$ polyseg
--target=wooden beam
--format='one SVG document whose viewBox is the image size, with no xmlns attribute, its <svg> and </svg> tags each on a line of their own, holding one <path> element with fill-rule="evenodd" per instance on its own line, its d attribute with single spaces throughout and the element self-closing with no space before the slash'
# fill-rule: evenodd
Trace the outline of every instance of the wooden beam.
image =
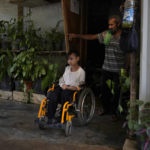
<svg viewBox="0 0 150 150">
<path fill-rule="evenodd" d="M 10 3 L 18 5 L 19 4 L 24 7 L 30 7 L 31 8 L 45 5 L 48 5 L 52 3 L 62 1 L 60 0 L 53 0 L 49 1 L 43 0 L 9 0 Z"/>
<path fill-rule="evenodd" d="M 10 3 L 20 3 L 26 1 L 24 0 L 9 0 Z"/>
<path fill-rule="evenodd" d="M 23 5 L 22 7 L 19 3 L 18 6 L 18 19 L 22 18 L 23 16 Z"/>
<path fill-rule="evenodd" d="M 61 0 L 62 6 L 63 17 L 64 23 L 64 28 L 65 38 L 66 48 L 66 52 L 69 52 L 70 46 L 69 48 L 69 44 L 68 33 L 69 33 L 68 28 L 69 28 L 68 25 L 67 12 L 66 1 L 65 0 Z"/>
<path fill-rule="evenodd" d="M 136 71 L 136 67 L 137 69 L 136 64 L 136 53 L 134 52 L 133 51 L 130 55 L 130 79 L 131 83 L 130 88 L 130 100 L 131 104 L 136 101 L 136 90 L 137 92 L 136 88 L 137 90 L 136 86 L 137 84 Z M 134 121 L 137 121 L 138 119 L 138 108 L 134 106 L 135 107 L 131 106 L 130 105 L 130 109 L 132 110 L 130 113 L 130 119 Z M 131 137 L 133 137 L 135 133 L 133 132 L 135 131 L 130 130 L 129 135 Z"/>
<path fill-rule="evenodd" d="M 80 13 L 81 11 L 80 24 L 80 34 L 86 34 L 87 32 L 87 26 L 88 28 L 87 21 L 87 17 L 88 19 L 87 14 L 88 2 L 85 0 L 81 0 L 80 3 L 81 7 L 79 8 L 81 8 Z M 85 64 L 87 57 L 87 41 L 82 39 L 80 39 L 80 50 L 81 64 Z"/>
</svg>

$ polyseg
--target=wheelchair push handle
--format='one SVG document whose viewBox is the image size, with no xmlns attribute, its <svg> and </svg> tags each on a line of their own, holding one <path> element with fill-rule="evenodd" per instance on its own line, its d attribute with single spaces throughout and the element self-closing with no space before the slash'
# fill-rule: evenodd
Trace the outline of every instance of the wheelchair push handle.
<svg viewBox="0 0 150 150">
<path fill-rule="evenodd" d="M 59 81 L 53 81 L 50 85 L 50 87 L 54 85 L 57 86 L 59 83 Z"/>
</svg>

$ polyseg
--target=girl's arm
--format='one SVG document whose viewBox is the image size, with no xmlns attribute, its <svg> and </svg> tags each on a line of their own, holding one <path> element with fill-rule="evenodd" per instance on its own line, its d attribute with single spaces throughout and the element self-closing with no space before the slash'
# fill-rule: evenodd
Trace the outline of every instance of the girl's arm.
<svg viewBox="0 0 150 150">
<path fill-rule="evenodd" d="M 73 91 L 78 90 L 80 89 L 80 85 L 84 84 L 85 82 L 85 72 L 83 70 L 80 74 L 80 77 L 78 83 L 79 81 L 79 86 L 78 87 L 72 86 L 67 86 L 67 89 L 70 90 L 75 90 Z"/>
<path fill-rule="evenodd" d="M 59 79 L 59 86 L 61 87 L 65 84 L 63 76 Z"/>
<path fill-rule="evenodd" d="M 74 91 L 78 90 L 78 87 L 72 86 L 67 86 L 67 90 L 72 90 Z"/>
</svg>

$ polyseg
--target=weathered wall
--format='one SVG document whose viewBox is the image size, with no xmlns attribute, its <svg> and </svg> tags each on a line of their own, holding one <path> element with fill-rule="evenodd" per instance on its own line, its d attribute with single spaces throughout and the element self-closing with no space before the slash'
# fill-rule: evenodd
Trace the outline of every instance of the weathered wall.
<svg viewBox="0 0 150 150">
<path fill-rule="evenodd" d="M 45 6 L 43 6 L 39 7 L 31 8 L 32 14 L 31 18 L 34 22 L 37 27 L 40 27 L 45 30 L 49 29 L 51 27 L 55 27 L 56 23 L 60 20 L 62 20 L 62 14 L 61 3 L 55 3 Z M 24 14 L 26 14 L 29 10 L 29 8 L 24 8 Z M 60 26 L 63 31 L 63 23 L 61 23 L 61 26 Z"/>
<path fill-rule="evenodd" d="M 57 21 L 62 20 L 62 14 L 61 3 L 59 2 L 57 3 L 53 3 L 49 5 L 45 6 L 31 8 L 32 14 L 31 18 L 34 22 L 37 27 L 40 27 L 45 30 L 56 25 Z M 9 3 L 9 0 L 0 0 L 0 20 L 10 20 L 12 18 L 17 17 L 17 5 Z M 29 10 L 29 8 L 24 8 L 24 16 Z M 63 26 L 61 23 L 61 28 L 63 31 Z"/>
<path fill-rule="evenodd" d="M 8 3 L 8 0 L 0 0 L 0 20 L 10 20 L 13 16 L 13 18 L 16 17 L 17 17 L 17 6 L 15 5 L 11 5 L 13 4 Z"/>
<path fill-rule="evenodd" d="M 31 8 L 32 13 L 31 18 L 34 22 L 36 27 L 41 27 L 41 29 L 46 30 L 50 29 L 51 27 L 55 27 L 56 23 L 60 20 L 62 20 L 62 14 L 61 3 L 59 2 L 57 3 L 52 3 L 49 5 L 37 7 Z M 17 18 L 18 10 L 17 6 L 18 5 L 9 3 L 9 0 L 0 0 L 0 20 L 9 20 L 12 18 Z M 59 55 L 53 55 L 55 56 L 51 56 L 50 61 L 52 63 L 58 63 L 59 65 L 59 72 L 63 72 L 64 67 L 66 63 L 66 58 L 63 54 L 63 56 Z M 0 89 L 6 90 L 10 90 L 11 89 L 10 80 L 7 76 L 5 80 L 4 78 L 3 80 L 0 84 Z M 35 92 L 39 93 L 43 93 L 42 92 L 40 88 L 40 82 L 37 82 L 34 86 Z M 24 9 L 24 15 L 26 15 L 29 11 L 30 9 L 26 7 Z M 14 82 L 16 83 L 16 90 L 20 90 L 20 85 L 18 82 Z M 63 30 L 63 23 L 61 23 L 60 30 Z"/>
<path fill-rule="evenodd" d="M 150 10 L 150 1 L 148 0 L 144 0 L 142 1 L 141 2 L 141 50 L 140 73 L 140 95 L 139 99 L 144 101 L 146 102 L 150 102 L 150 25 L 149 27 L 150 21 L 150 16 L 149 18 Z"/>
</svg>

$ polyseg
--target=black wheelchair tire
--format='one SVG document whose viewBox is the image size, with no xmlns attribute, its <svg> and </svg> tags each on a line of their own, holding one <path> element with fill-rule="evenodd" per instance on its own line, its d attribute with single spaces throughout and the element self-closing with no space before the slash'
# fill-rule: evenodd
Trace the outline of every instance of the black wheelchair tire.
<svg viewBox="0 0 150 150">
<path fill-rule="evenodd" d="M 79 111 L 77 113 L 78 118 L 80 123 L 80 125 L 85 125 L 89 123 L 92 119 L 94 115 L 95 111 L 95 96 L 93 92 L 90 88 L 84 88 L 79 97 L 78 105 L 78 109 Z M 82 113 L 83 109 L 83 107 L 85 99 L 85 96 L 88 94 L 90 94 L 91 98 L 92 105 L 91 106 L 91 110 L 89 116 L 89 118 L 85 119 L 83 115 L 83 111 Z"/>
<path fill-rule="evenodd" d="M 45 128 L 45 122 L 44 118 L 39 118 L 39 124 L 38 125 L 40 130 L 44 130 Z"/>
</svg>

